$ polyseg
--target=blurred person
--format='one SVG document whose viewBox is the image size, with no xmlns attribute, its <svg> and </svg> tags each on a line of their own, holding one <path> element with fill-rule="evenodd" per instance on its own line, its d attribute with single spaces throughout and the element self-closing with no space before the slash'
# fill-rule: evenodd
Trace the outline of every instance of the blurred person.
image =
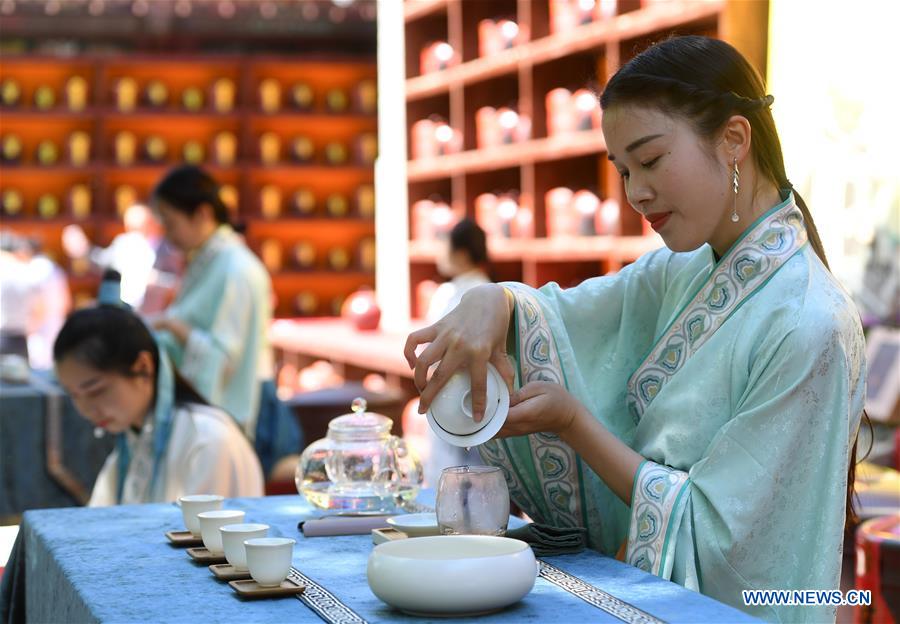
<svg viewBox="0 0 900 624">
<path fill-rule="evenodd" d="M 431 298 L 426 316 L 427 321 L 434 323 L 454 308 L 468 290 L 480 284 L 489 283 L 488 268 L 489 263 L 485 232 L 474 220 L 467 218 L 461 220 L 451 229 L 447 242 L 437 260 L 438 273 L 449 280 L 438 286 Z"/>
<path fill-rule="evenodd" d="M 149 329 L 137 315 L 122 306 L 102 304 L 95 307 L 79 310 L 70 315 L 57 337 L 53 350 L 57 377 L 72 399 L 79 413 L 94 425 L 116 436 L 116 445 L 97 477 L 89 504 L 95 506 L 175 501 L 184 494 L 219 494 L 226 497 L 250 497 L 263 495 L 263 478 L 259 462 L 250 444 L 233 418 L 220 409 L 210 406 L 172 366 L 167 355 L 160 349 Z"/>
<path fill-rule="evenodd" d="M 77 225 L 67 226 L 63 233 L 63 244 L 67 254 L 75 258 L 88 257 L 92 263 L 103 268 L 111 268 L 122 274 L 122 300 L 134 309 L 141 309 L 148 289 L 151 285 L 170 290 L 174 288 L 178 262 L 172 258 L 172 250 L 165 242 L 161 225 L 149 208 L 141 204 L 134 204 L 127 208 L 123 216 L 124 232 L 115 236 L 108 247 L 93 247 L 81 227 Z M 149 311 L 159 311 L 162 307 L 157 303 L 159 295 L 155 293 L 154 304 Z"/>
<path fill-rule="evenodd" d="M 44 253 L 39 242 L 32 239 L 29 243 L 31 250 L 31 256 L 27 266 L 33 283 L 38 310 L 32 329 L 28 335 L 28 345 L 29 363 L 33 369 L 51 369 L 53 365 L 52 349 L 53 343 L 72 306 L 72 300 L 67 277 L 63 269 Z"/>
<path fill-rule="evenodd" d="M 595 277 L 567 290 L 552 282 L 537 289 L 513 282 L 476 286 L 445 318 L 408 336 L 405 353 L 420 391 L 420 411 L 427 410 L 440 388 L 459 369 L 471 374 L 473 411 L 478 422 L 484 415 L 487 363 L 493 363 L 513 389 L 508 416 L 496 438 L 479 447 L 486 462 L 503 467 L 512 500 L 537 522 L 574 530 L 584 527 L 590 547 L 769 621 L 834 622 L 835 607 L 827 605 L 747 605 L 741 590 L 765 589 L 834 591 L 839 589 L 843 541 L 855 524 L 853 505 L 858 436 L 866 395 L 865 343 L 857 307 L 831 273 L 810 209 L 789 182 L 764 80 L 732 45 L 704 36 L 681 36 L 655 44 L 625 63 L 607 82 L 600 100 L 607 157 L 622 177 L 629 202 L 661 236 L 666 246 L 648 253 L 614 274 Z"/>
<path fill-rule="evenodd" d="M 28 360 L 28 338 L 40 325 L 42 316 L 40 296 L 29 267 L 31 256 L 31 249 L 25 239 L 11 232 L 5 231 L 0 234 L 0 354 L 16 354 Z"/>
<path fill-rule="evenodd" d="M 466 292 L 479 285 L 491 282 L 488 273 L 489 261 L 485 231 L 472 219 L 466 218 L 459 221 L 450 231 L 446 244 L 437 260 L 437 268 L 440 274 L 449 280 L 439 286 L 432 295 L 426 319 L 433 324 L 456 307 Z M 443 468 L 462 465 L 479 465 L 483 463 L 477 449 L 466 449 L 452 445 L 438 437 L 429 427 L 424 426 L 426 443 L 422 445 L 420 451 L 423 457 L 424 485 L 436 488 Z"/>
<path fill-rule="evenodd" d="M 245 245 L 229 223 L 229 213 L 220 196 L 219 186 L 211 175 L 199 167 L 186 165 L 170 169 L 152 191 L 152 203 L 159 216 L 167 238 L 189 259 L 182 283 L 174 301 L 153 324 L 159 335 L 160 343 L 175 365 L 203 396 L 235 417 L 251 440 L 257 440 L 257 450 L 267 471 L 280 455 L 300 451 L 300 430 L 290 410 L 278 399 L 274 382 L 274 360 L 268 333 L 272 318 L 272 287 L 269 275 L 262 263 Z M 292 432 L 273 439 L 275 430 Z"/>
</svg>

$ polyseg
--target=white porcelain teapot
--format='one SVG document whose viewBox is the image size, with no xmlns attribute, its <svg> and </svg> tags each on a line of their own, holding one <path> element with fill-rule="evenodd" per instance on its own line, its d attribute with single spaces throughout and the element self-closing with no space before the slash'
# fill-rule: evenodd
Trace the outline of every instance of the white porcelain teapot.
<svg viewBox="0 0 900 624">
<path fill-rule="evenodd" d="M 368 411 L 365 399 L 357 398 L 352 403 L 352 412 L 330 420 L 326 437 L 310 444 L 302 454 L 295 473 L 295 483 L 299 492 L 312 504 L 323 509 L 356 512 L 391 512 L 403 503 L 413 500 L 417 494 L 423 479 L 421 464 L 402 439 L 391 435 L 392 420 L 388 417 Z"/>
</svg>

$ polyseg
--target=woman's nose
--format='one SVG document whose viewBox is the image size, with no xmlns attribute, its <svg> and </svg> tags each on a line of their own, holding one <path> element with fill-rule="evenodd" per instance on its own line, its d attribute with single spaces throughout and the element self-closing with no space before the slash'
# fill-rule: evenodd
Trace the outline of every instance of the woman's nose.
<svg viewBox="0 0 900 624">
<path fill-rule="evenodd" d="M 653 199 L 654 195 L 652 188 L 647 184 L 638 180 L 629 181 L 626 190 L 626 195 L 629 203 L 637 210 L 643 212 L 642 207 L 643 205 Z"/>
</svg>

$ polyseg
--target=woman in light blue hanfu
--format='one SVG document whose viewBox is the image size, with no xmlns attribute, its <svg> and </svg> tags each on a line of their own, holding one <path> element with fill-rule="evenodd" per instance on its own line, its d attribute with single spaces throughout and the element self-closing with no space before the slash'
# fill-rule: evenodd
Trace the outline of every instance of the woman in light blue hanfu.
<svg viewBox="0 0 900 624">
<path fill-rule="evenodd" d="M 425 409 L 454 370 L 466 367 L 472 376 L 474 411 L 483 414 L 486 365 L 490 360 L 516 389 L 501 437 L 481 447 L 482 457 L 504 469 L 513 500 L 536 521 L 562 527 L 586 526 L 590 547 L 771 621 L 834 621 L 833 606 L 746 606 L 742 589 L 837 589 L 860 417 L 863 411 L 865 381 L 864 340 L 857 310 L 830 272 L 809 211 L 788 182 L 763 80 L 740 54 L 725 42 L 695 36 L 674 38 L 654 46 L 625 64 L 607 85 L 601 99 L 607 154 L 624 179 L 628 202 L 649 221 L 667 244 L 613 275 L 595 278 L 567 291 L 552 283 L 537 290 L 513 283 L 478 286 L 445 319 L 410 335 L 405 348 Z M 417 345 L 431 343 L 417 357 Z M 440 361 L 430 380 L 426 372 Z"/>
<path fill-rule="evenodd" d="M 172 168 L 154 188 L 153 201 L 169 241 L 187 254 L 187 270 L 175 301 L 154 324 L 160 344 L 178 369 L 210 403 L 224 409 L 236 419 L 254 445 L 265 474 L 269 473 L 279 458 L 302 449 L 302 433 L 290 409 L 278 399 L 275 388 L 273 355 L 268 333 L 272 317 L 272 286 L 268 272 L 230 225 L 228 211 L 221 198 L 219 186 L 212 176 L 201 168 L 189 165 Z"/>
</svg>

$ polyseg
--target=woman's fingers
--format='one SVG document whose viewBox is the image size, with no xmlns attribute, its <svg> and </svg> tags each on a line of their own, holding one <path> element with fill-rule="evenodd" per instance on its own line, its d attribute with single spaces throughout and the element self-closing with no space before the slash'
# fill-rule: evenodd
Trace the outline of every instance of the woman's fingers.
<svg viewBox="0 0 900 624">
<path fill-rule="evenodd" d="M 418 345 L 431 342 L 437 337 L 438 331 L 436 325 L 432 325 L 410 333 L 405 344 L 404 351 L 404 355 L 411 370 L 416 367 L 417 357 L 415 352 Z"/>
<path fill-rule="evenodd" d="M 426 386 L 428 380 L 427 375 L 429 368 L 439 361 L 444 357 L 446 338 L 442 337 L 438 337 L 425 349 L 418 355 L 414 369 L 414 381 L 417 389 L 421 392 Z"/>
<path fill-rule="evenodd" d="M 523 386 L 517 391 L 512 394 L 511 393 L 510 402 L 511 407 L 515 406 L 534 397 L 544 393 L 546 390 L 545 385 L 550 382 L 539 381 L 534 382 L 530 382 Z"/>
<path fill-rule="evenodd" d="M 483 419 L 486 405 L 486 385 L 487 369 L 486 362 L 480 359 L 473 359 L 470 363 L 471 391 L 470 392 L 473 418 L 477 423 Z"/>
</svg>

